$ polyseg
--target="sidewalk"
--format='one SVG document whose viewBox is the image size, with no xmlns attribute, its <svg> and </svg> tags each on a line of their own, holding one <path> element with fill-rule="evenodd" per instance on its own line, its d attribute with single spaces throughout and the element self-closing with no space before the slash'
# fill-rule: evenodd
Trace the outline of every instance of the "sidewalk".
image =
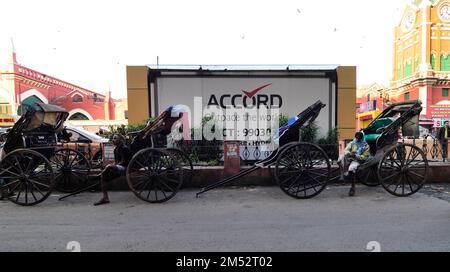
<svg viewBox="0 0 450 272">
<path fill-rule="evenodd" d="M 192 182 L 183 184 L 183 188 L 202 188 L 226 177 L 223 166 L 195 166 L 194 168 Z M 268 168 L 264 169 L 260 169 L 229 184 L 235 186 L 277 186 L 276 180 L 271 175 Z M 450 183 L 450 163 L 436 162 L 430 162 L 429 165 L 428 183 Z M 129 189 L 127 184 L 126 177 L 121 177 L 112 181 L 110 185 L 110 190 L 127 190 Z M 332 165 L 332 177 L 338 176 L 339 172 L 337 165 Z M 251 166 L 244 166 L 240 168 L 243 170 Z"/>
</svg>

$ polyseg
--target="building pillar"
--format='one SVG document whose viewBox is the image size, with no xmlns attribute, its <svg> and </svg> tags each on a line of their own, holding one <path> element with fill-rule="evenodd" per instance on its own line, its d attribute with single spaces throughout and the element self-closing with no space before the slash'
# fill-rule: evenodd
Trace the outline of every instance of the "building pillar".
<svg viewBox="0 0 450 272">
<path fill-rule="evenodd" d="M 128 109 L 134 108 L 139 110 L 132 110 L 128 112 L 128 120 L 129 124 L 139 124 L 146 121 L 150 115 L 149 108 L 150 110 L 150 105 L 148 83 L 147 66 L 127 66 L 127 85 L 128 105 Z"/>
<path fill-rule="evenodd" d="M 339 140 L 349 139 L 353 139 L 355 131 L 356 125 L 355 119 L 356 119 L 355 109 L 356 101 L 356 67 L 352 66 L 340 66 L 337 70 L 338 87 L 337 94 L 337 124 L 336 124 L 339 128 Z M 349 118 L 349 116 L 353 116 L 353 118 Z"/>
<path fill-rule="evenodd" d="M 106 91 L 104 103 L 104 120 L 110 120 L 110 96 L 111 92 L 110 91 Z"/>
</svg>

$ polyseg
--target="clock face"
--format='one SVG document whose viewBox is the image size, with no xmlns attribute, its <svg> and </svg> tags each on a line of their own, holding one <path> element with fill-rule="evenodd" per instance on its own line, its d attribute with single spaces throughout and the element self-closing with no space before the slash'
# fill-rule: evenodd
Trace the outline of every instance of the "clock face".
<svg viewBox="0 0 450 272">
<path fill-rule="evenodd" d="M 441 19 L 445 21 L 450 21 L 450 3 L 443 3 L 440 7 L 438 12 Z"/>
<path fill-rule="evenodd" d="M 411 30 L 415 22 L 415 13 L 411 12 L 409 12 L 404 19 L 402 25 L 402 30 L 405 32 L 407 32 Z"/>
</svg>

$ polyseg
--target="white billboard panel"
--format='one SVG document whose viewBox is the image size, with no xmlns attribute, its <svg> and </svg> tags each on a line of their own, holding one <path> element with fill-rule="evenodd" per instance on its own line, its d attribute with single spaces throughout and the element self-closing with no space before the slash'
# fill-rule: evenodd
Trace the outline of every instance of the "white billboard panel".
<svg viewBox="0 0 450 272">
<path fill-rule="evenodd" d="M 296 115 L 318 100 L 320 100 L 327 105 L 321 112 L 318 118 L 316 119 L 320 127 L 320 133 L 323 137 L 329 129 L 335 125 L 336 112 L 334 106 L 336 97 L 334 88 L 335 84 L 330 84 L 330 79 L 322 77 L 232 77 L 228 76 L 224 77 L 203 77 L 199 76 L 169 77 L 162 76 L 157 78 L 155 87 L 157 100 L 152 106 L 157 108 L 158 113 L 162 111 L 171 105 L 178 104 L 184 104 L 194 110 L 194 97 L 201 97 L 203 108 L 209 107 L 217 107 L 222 109 L 225 107 L 232 108 L 249 108 L 256 105 L 258 109 L 266 108 L 279 109 L 280 114 L 286 115 L 289 117 Z"/>
</svg>

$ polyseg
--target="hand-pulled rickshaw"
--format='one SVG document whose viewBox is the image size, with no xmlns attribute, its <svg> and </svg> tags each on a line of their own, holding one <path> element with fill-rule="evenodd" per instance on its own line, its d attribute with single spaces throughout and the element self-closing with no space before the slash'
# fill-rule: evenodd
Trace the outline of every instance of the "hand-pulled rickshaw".
<svg viewBox="0 0 450 272">
<path fill-rule="evenodd" d="M 158 144 L 156 138 L 166 137 L 172 133 L 176 121 L 180 124 L 178 132 L 180 132 L 182 119 L 186 114 L 181 106 L 175 105 L 169 107 L 158 116 L 154 121 L 149 123 L 144 129 L 136 133 L 130 145 L 131 151 L 134 154 L 127 168 L 126 175 L 128 186 L 137 197 L 145 201 L 152 203 L 159 203 L 164 202 L 174 197 L 183 184 L 191 180 L 193 169 L 192 162 L 188 156 L 182 150 L 175 148 L 168 148 L 165 140 L 162 144 Z"/>
<path fill-rule="evenodd" d="M 58 134 L 62 131 L 64 123 L 69 113 L 64 109 L 58 106 L 40 103 L 36 103 L 27 107 L 26 111 L 9 131 L 1 151 L 0 170 L 0 191 L 11 201 L 17 204 L 27 206 L 35 205 L 47 199 L 55 188 L 62 191 L 70 191 L 77 187 L 88 178 L 90 166 L 85 157 L 77 151 L 58 146 Z"/>
<path fill-rule="evenodd" d="M 400 137 L 399 132 L 401 132 L 403 137 L 410 136 L 419 137 L 419 117 L 422 110 L 421 101 L 407 101 L 393 104 L 387 108 L 363 130 L 366 140 L 370 147 L 371 157 L 363 164 L 359 166 L 356 172 L 356 176 L 358 181 L 368 186 L 377 186 L 381 184 L 388 192 L 394 195 L 403 197 L 411 195 L 417 192 L 426 183 L 428 170 L 428 161 L 426 155 L 420 147 L 411 144 L 399 142 Z"/>
<path fill-rule="evenodd" d="M 140 131 L 130 133 L 129 136 L 131 138 L 130 149 L 133 156 L 127 167 L 126 174 L 127 183 L 132 192 L 140 199 L 150 203 L 159 203 L 164 202 L 175 196 L 183 184 L 191 179 L 193 167 L 190 159 L 181 149 L 167 147 L 167 142 L 163 140 L 168 135 L 172 133 L 172 129 L 175 122 L 182 120 L 184 113 L 182 108 L 178 106 L 171 106 L 160 114 L 154 121 L 148 123 L 146 127 Z M 60 200 L 96 187 L 100 184 L 98 182 L 89 186 L 73 192 L 60 198 Z"/>
<path fill-rule="evenodd" d="M 237 174 L 207 186 L 197 193 L 197 197 L 201 194 L 234 181 L 261 168 L 274 167 L 273 171 L 273 175 L 283 192 L 292 197 L 302 199 L 311 198 L 321 193 L 326 187 L 331 175 L 331 163 L 325 151 L 319 146 L 313 143 L 300 141 L 300 130 L 306 123 L 311 124 L 318 116 L 321 110 L 325 105 L 319 100 L 296 116 L 289 119 L 288 124 L 278 129 L 275 139 L 278 141 L 279 147 L 270 154 L 266 159 L 256 162 L 251 168 L 243 170 Z"/>
</svg>

